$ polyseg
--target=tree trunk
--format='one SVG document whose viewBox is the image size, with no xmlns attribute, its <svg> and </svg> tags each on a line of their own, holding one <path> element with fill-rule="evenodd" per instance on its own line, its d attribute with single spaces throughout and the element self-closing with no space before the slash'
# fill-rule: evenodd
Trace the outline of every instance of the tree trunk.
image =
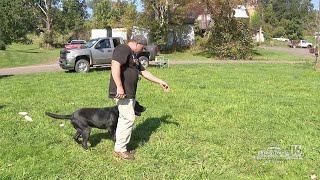
<svg viewBox="0 0 320 180">
<path fill-rule="evenodd" d="M 51 10 L 51 6 L 52 0 L 44 0 L 43 3 L 45 4 L 37 4 L 38 7 L 44 15 L 46 17 L 41 19 L 45 22 L 46 27 L 45 28 L 45 32 L 43 42 L 43 48 L 49 49 L 53 47 L 53 38 L 52 23 Z"/>
</svg>

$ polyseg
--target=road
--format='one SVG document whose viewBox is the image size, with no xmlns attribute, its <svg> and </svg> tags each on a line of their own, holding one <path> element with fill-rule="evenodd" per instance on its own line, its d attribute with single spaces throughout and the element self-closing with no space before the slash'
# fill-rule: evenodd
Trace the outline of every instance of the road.
<svg viewBox="0 0 320 180">
<path fill-rule="evenodd" d="M 59 67 L 58 63 L 54 62 L 56 63 L 52 64 L 37 65 L 21 67 L 9 68 L 0 69 L 0 76 L 6 75 L 23 74 L 31 73 L 46 72 L 61 71 L 65 71 Z M 170 64 L 202 64 L 206 63 L 225 64 L 246 63 L 262 63 L 285 64 L 283 63 L 290 64 L 296 64 L 305 63 L 305 61 L 265 61 L 243 60 L 203 60 L 201 61 L 170 61 L 169 65 Z M 314 57 L 314 54 L 310 54 L 308 50 L 308 49 L 291 48 L 271 47 L 261 47 L 263 48 L 272 50 L 276 51 L 287 52 L 297 55 L 304 56 L 309 56 Z M 150 65 L 155 65 L 155 62 L 150 61 Z"/>
<path fill-rule="evenodd" d="M 5 75 L 22 74 L 33 73 L 42 72 L 63 71 L 57 63 L 56 64 L 40 65 L 29 66 L 21 67 L 10 68 L 0 69 L 0 75 Z"/>
</svg>

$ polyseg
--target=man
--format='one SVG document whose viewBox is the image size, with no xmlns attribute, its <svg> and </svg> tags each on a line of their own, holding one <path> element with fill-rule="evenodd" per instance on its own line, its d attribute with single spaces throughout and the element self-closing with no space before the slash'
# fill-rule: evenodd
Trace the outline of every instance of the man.
<svg viewBox="0 0 320 180">
<path fill-rule="evenodd" d="M 147 42 L 146 38 L 141 35 L 136 35 L 126 44 L 122 44 L 117 46 L 114 50 L 112 59 L 111 70 L 111 74 L 109 88 L 109 97 L 115 99 L 119 110 L 119 117 L 116 132 L 116 139 L 114 151 L 114 155 L 122 159 L 127 160 L 135 160 L 134 155 L 127 150 L 127 145 L 130 140 L 134 122 L 135 118 L 134 108 L 136 95 L 137 85 L 139 77 L 139 74 L 145 78 L 153 82 L 158 83 L 162 87 L 165 92 L 169 92 L 170 89 L 167 83 L 160 79 L 156 77 L 146 70 L 144 68 L 136 58 L 136 54 L 140 53 L 143 49 Z"/>
</svg>

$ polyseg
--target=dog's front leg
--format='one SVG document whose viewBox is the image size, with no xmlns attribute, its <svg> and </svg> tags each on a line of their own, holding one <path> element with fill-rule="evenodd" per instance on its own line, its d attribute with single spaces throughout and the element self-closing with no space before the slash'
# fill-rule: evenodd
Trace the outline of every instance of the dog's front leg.
<svg viewBox="0 0 320 180">
<path fill-rule="evenodd" d="M 82 147 L 86 150 L 90 149 L 89 148 L 87 144 L 87 142 L 88 142 L 91 130 L 91 128 L 87 128 L 83 130 L 82 133 L 83 140 L 82 141 Z"/>
</svg>

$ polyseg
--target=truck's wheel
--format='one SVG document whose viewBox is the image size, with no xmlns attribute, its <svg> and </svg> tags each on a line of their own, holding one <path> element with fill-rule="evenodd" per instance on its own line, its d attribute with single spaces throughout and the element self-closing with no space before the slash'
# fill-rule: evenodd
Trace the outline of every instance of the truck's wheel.
<svg viewBox="0 0 320 180">
<path fill-rule="evenodd" d="M 75 71 L 78 72 L 85 72 L 83 73 L 89 72 L 90 68 L 89 62 L 87 60 L 81 59 L 77 61 L 75 67 Z"/>
<path fill-rule="evenodd" d="M 148 67 L 149 63 L 149 59 L 148 58 L 144 56 L 140 56 L 139 59 L 139 60 L 141 64 L 144 68 Z"/>
<path fill-rule="evenodd" d="M 313 46 L 309 45 L 308 44 L 307 48 L 311 48 Z"/>
</svg>

